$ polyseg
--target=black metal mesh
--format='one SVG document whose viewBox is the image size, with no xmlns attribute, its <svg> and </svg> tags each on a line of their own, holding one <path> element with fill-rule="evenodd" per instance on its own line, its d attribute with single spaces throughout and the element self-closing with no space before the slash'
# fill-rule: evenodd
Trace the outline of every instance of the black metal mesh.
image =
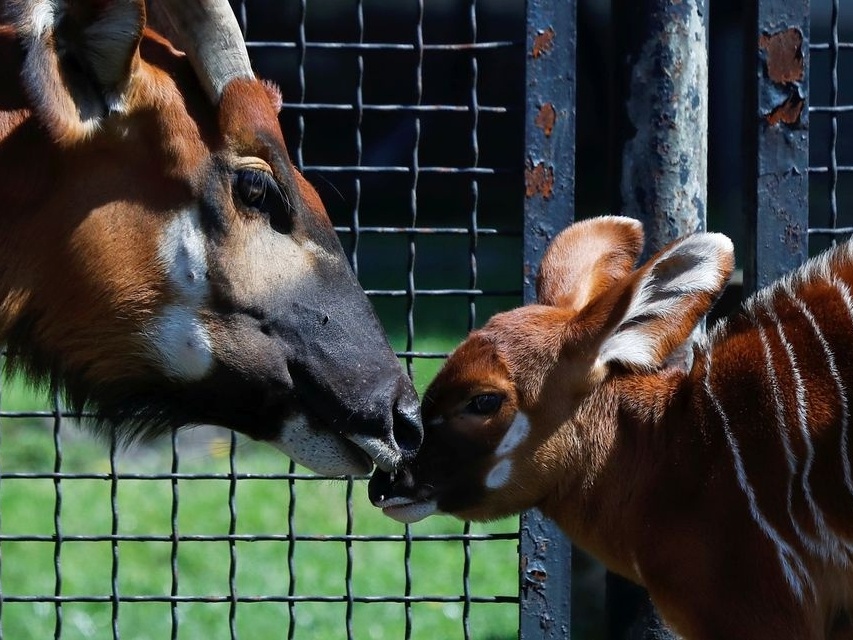
<svg viewBox="0 0 853 640">
<path fill-rule="evenodd" d="M 114 443 L 92 442 L 57 400 L 32 400 L 17 381 L 2 380 L 0 394 L 0 638 L 201 638 L 506 638 L 518 636 L 517 520 L 476 527 L 445 519 L 406 528 L 376 516 L 367 501 L 364 477 L 338 482 L 308 474 L 278 454 L 224 432 L 207 428 L 178 433 L 153 447 L 120 452 Z M 438 3 L 373 0 L 248 0 L 235 3 L 258 74 L 280 84 L 285 98 L 282 122 L 293 160 L 319 190 L 359 276 L 382 317 L 392 343 L 421 391 L 453 344 L 498 309 L 516 305 L 521 297 L 521 240 L 524 61 L 524 4 L 471 0 Z"/>
<path fill-rule="evenodd" d="M 853 9 L 840 0 L 815 0 L 811 3 L 810 82 L 809 184 L 810 252 L 815 253 L 832 242 L 853 233 Z"/>
</svg>

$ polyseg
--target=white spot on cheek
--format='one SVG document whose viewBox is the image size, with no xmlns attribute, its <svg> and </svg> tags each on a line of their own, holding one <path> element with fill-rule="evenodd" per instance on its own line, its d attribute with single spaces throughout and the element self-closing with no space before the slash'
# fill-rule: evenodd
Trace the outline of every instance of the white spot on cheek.
<svg viewBox="0 0 853 640">
<path fill-rule="evenodd" d="M 501 457 L 507 455 L 527 439 L 530 431 L 530 425 L 526 415 L 522 412 L 518 412 L 512 423 L 501 441 L 495 451 L 495 455 Z"/>
<path fill-rule="evenodd" d="M 158 251 L 160 262 L 165 268 L 168 279 L 181 303 L 192 304 L 200 304 L 209 295 L 207 254 L 204 234 L 202 229 L 198 210 L 193 208 L 178 213 L 170 222 L 164 231 Z"/>
<path fill-rule="evenodd" d="M 169 306 L 154 323 L 151 338 L 159 356 L 160 361 L 167 375 L 176 379 L 187 381 L 199 380 L 209 372 L 213 365 L 213 351 L 209 333 L 192 311 L 176 306 Z"/>
<path fill-rule="evenodd" d="M 497 489 L 506 485 L 510 478 L 512 467 L 512 462 L 507 459 L 503 459 L 496 464 L 490 471 L 485 480 L 485 486 L 489 489 Z"/>
<path fill-rule="evenodd" d="M 200 312 L 210 293 L 205 237 L 201 228 L 198 210 L 193 208 L 178 213 L 167 225 L 161 238 L 158 255 L 174 297 L 174 302 L 165 308 L 147 329 L 146 333 L 166 374 L 171 377 L 186 381 L 198 380 L 206 376 L 214 364 L 212 340 L 200 317 Z"/>
</svg>

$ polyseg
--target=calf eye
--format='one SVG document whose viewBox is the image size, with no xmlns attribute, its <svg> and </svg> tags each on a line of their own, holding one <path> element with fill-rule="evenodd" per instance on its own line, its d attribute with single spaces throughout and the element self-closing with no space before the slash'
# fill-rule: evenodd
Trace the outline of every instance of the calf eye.
<svg viewBox="0 0 853 640">
<path fill-rule="evenodd" d="M 495 393 L 487 393 L 477 395 L 471 398 L 465 407 L 465 412 L 476 415 L 485 416 L 491 415 L 495 413 L 501 408 L 504 398 L 503 394 Z"/>
</svg>

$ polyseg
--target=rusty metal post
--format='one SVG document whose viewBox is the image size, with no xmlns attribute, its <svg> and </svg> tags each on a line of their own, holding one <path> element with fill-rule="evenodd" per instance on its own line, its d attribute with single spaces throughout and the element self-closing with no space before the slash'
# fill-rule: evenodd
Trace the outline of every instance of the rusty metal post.
<svg viewBox="0 0 853 640">
<path fill-rule="evenodd" d="M 616 70 L 617 119 L 613 127 L 615 137 L 613 147 L 616 184 L 614 210 L 641 220 L 647 234 L 646 255 L 650 255 L 677 237 L 704 229 L 706 224 L 707 182 L 708 54 L 707 39 L 708 17 L 706 0 L 612 0 L 615 40 L 621 48 L 615 53 L 623 65 Z M 615 639 L 661 639 L 674 637 L 660 621 L 645 590 L 609 573 L 607 583 L 608 637 Z"/>
<path fill-rule="evenodd" d="M 615 39 L 626 50 L 618 52 L 625 65 L 617 71 L 616 96 L 623 111 L 614 125 L 617 174 L 618 211 L 643 221 L 647 236 L 647 253 L 654 252 L 670 241 L 687 233 L 704 229 L 706 220 L 707 184 L 708 55 L 707 40 L 708 22 L 706 0 L 613 0 Z"/>
<path fill-rule="evenodd" d="M 750 293 L 768 284 L 802 263 L 808 256 L 808 142 L 809 0 L 750 0 L 746 24 L 747 52 L 754 52 L 754 58 L 747 64 L 746 117 L 747 158 L 745 192 L 745 218 L 748 226 L 744 278 L 745 292 Z"/>
<path fill-rule="evenodd" d="M 574 219 L 575 56 L 576 46 L 576 0 L 527 0 L 526 75 L 524 250 L 524 297 L 527 302 L 535 300 L 535 276 L 541 257 L 548 242 Z M 570 638 L 571 546 L 558 527 L 535 510 L 522 514 L 520 529 L 520 639 L 525 640 L 563 640 Z"/>
</svg>

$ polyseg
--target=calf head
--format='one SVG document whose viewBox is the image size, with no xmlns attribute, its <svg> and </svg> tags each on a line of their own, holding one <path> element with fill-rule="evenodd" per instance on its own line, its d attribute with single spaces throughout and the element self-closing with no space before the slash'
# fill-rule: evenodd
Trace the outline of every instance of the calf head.
<svg viewBox="0 0 853 640">
<path fill-rule="evenodd" d="M 352 272 L 317 193 L 290 163 L 278 120 L 281 99 L 276 88 L 255 79 L 236 21 L 226 0 L 176 0 L 153 3 L 153 16 L 171 41 L 146 28 L 146 8 L 141 0 L 23 0 L 7 2 L 0 36 L 5 94 L 0 115 L 0 190 L 5 206 L 0 218 L 0 343 L 7 342 L 8 367 L 65 392 L 74 407 L 92 409 L 102 430 L 115 430 L 121 439 L 148 437 L 185 424 L 212 423 L 273 443 L 308 468 L 332 475 L 369 471 L 373 463 L 390 470 L 419 446 L 421 433 L 416 396 Z"/>
<path fill-rule="evenodd" d="M 454 351 L 427 390 L 422 403 L 426 439 L 413 461 L 392 473 L 376 472 L 370 483 L 370 499 L 392 518 L 411 523 L 437 511 L 472 520 L 494 519 L 538 505 L 547 497 L 562 493 L 582 494 L 606 462 L 623 410 L 612 390 L 629 376 L 636 376 L 635 394 L 655 392 L 643 387 L 642 375 L 666 366 L 668 358 L 685 342 L 723 288 L 733 267 L 731 241 L 717 234 L 697 234 L 669 245 L 638 270 L 632 269 L 644 243 L 640 223 L 628 218 L 602 217 L 572 225 L 554 240 L 543 259 L 537 283 L 538 303 L 493 316 L 483 328 L 475 331 Z"/>
</svg>

